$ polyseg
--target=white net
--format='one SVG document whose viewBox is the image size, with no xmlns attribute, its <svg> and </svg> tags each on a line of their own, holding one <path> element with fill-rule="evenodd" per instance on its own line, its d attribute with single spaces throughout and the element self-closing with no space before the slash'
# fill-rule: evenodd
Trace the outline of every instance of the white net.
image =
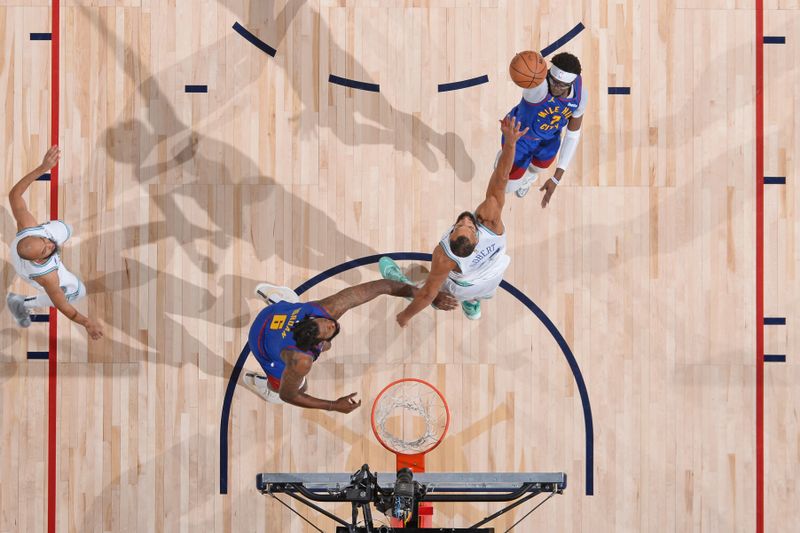
<svg viewBox="0 0 800 533">
<path fill-rule="evenodd" d="M 377 398 L 373 408 L 373 428 L 378 439 L 388 448 L 397 453 L 410 454 L 425 453 L 435 447 L 443 437 L 449 422 L 449 416 L 444 399 L 431 385 L 420 381 L 404 380 L 394 384 L 388 388 Z"/>
</svg>

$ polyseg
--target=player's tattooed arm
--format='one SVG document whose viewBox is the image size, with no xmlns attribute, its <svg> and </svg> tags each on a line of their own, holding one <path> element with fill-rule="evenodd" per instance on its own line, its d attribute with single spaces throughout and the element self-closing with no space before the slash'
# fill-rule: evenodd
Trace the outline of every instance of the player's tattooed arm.
<svg viewBox="0 0 800 533">
<path fill-rule="evenodd" d="M 381 295 L 388 295 L 398 297 L 415 298 L 423 291 L 415 286 L 400 282 L 382 279 L 368 282 L 345 289 L 329 297 L 319 301 L 320 305 L 325 308 L 334 319 L 338 319 L 348 310 L 363 304 Z M 433 293 L 431 300 L 439 309 L 448 310 L 454 308 L 457 302 L 448 293 L 440 293 L 437 288 Z"/>
<path fill-rule="evenodd" d="M 352 411 L 361 405 L 361 401 L 355 399 L 355 392 L 335 400 L 325 400 L 314 397 L 306 393 L 303 384 L 304 379 L 310 371 L 313 361 L 309 355 L 291 350 L 284 350 L 281 355 L 286 364 L 281 380 L 279 395 L 282 401 L 299 407 L 311 409 L 318 409 L 348 413 Z"/>
</svg>

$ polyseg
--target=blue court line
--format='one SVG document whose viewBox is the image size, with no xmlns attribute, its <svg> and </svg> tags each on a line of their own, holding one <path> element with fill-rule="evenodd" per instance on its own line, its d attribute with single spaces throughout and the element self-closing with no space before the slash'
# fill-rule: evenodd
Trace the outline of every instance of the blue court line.
<svg viewBox="0 0 800 533">
<path fill-rule="evenodd" d="M 33 41 L 48 41 L 52 40 L 52 34 L 50 33 L 30 33 L 30 40 Z"/>
<path fill-rule="evenodd" d="M 629 95 L 630 93 L 630 87 L 623 87 L 619 86 L 621 87 L 608 87 L 608 94 L 613 95 Z"/>
<path fill-rule="evenodd" d="M 229 425 L 230 411 L 235 387 L 244 364 L 247 357 L 250 353 L 249 345 L 246 342 L 234 366 L 226 389 L 221 416 L 220 431 L 220 494 L 227 494 L 227 484 L 228 478 L 227 474 L 228 446 L 228 440 L 227 436 Z"/>
<path fill-rule="evenodd" d="M 276 49 L 272 47 L 257 37 L 239 23 L 235 22 L 232 28 L 248 41 L 268 55 L 272 57 L 276 56 Z"/>
<path fill-rule="evenodd" d="M 580 394 L 584 417 L 585 437 L 586 469 L 585 474 L 586 478 L 585 495 L 593 495 L 593 421 L 591 407 L 588 392 L 578 364 L 568 344 L 561 333 L 545 313 L 529 298 L 518 289 L 503 279 L 500 285 L 536 315 L 557 342 L 570 367 Z"/>
<path fill-rule="evenodd" d="M 785 362 L 786 360 L 786 356 L 781 354 L 782 355 L 772 354 L 765 354 L 764 357 L 764 362 Z"/>
<path fill-rule="evenodd" d="M 40 323 L 45 322 L 49 322 L 50 315 L 48 314 L 33 314 L 31 315 L 30 316 L 31 322 L 35 322 Z"/>
<path fill-rule="evenodd" d="M 586 445 L 586 495 L 593 495 L 593 420 L 588 393 L 578 364 L 567 342 L 553 323 L 540 308 L 517 288 L 504 280 L 499 285 L 534 313 L 550 332 L 561 349 L 572 371 L 580 394 L 584 417 Z M 227 494 L 228 470 L 228 433 L 230 409 L 236 384 L 250 349 L 246 343 L 236 362 L 230 377 L 223 402 L 220 431 L 220 494 Z M 299 296 L 324 280 L 354 268 L 378 262 L 381 257 L 387 256 L 395 260 L 431 261 L 432 257 L 430 253 L 414 252 L 393 252 L 395 253 L 378 254 L 351 260 L 324 271 L 297 287 L 295 291 Z"/>
<path fill-rule="evenodd" d="M 785 317 L 764 317 L 764 325 L 786 325 L 786 321 Z"/>
<path fill-rule="evenodd" d="M 578 24 L 561 37 L 540 51 L 541 55 L 545 57 L 551 54 L 555 51 L 563 46 L 586 28 L 580 21 Z"/>
<path fill-rule="evenodd" d="M 777 184 L 785 184 L 786 182 L 786 177 L 764 176 L 764 184 L 766 185 Z"/>
<path fill-rule="evenodd" d="M 32 360 L 45 360 L 49 359 L 49 352 L 45 351 L 28 351 L 27 354 L 27 359 Z"/>
<path fill-rule="evenodd" d="M 488 75 L 484 75 L 460 81 L 441 84 L 438 85 L 438 92 L 444 92 L 456 90 L 471 87 L 489 82 Z"/>
<path fill-rule="evenodd" d="M 208 86 L 206 85 L 186 85 L 185 88 L 185 92 L 188 93 L 207 93 L 208 91 Z"/>
<path fill-rule="evenodd" d="M 330 74 L 329 77 L 329 82 L 335 84 L 357 89 L 374 92 L 379 92 L 379 86 L 378 84 L 363 82 L 355 80 L 344 78 Z"/>
<path fill-rule="evenodd" d="M 51 181 L 51 175 L 50 173 L 46 173 L 41 175 L 35 180 L 40 181 Z"/>
<path fill-rule="evenodd" d="M 766 44 L 785 44 L 785 36 L 764 36 L 763 39 L 763 43 Z"/>
</svg>

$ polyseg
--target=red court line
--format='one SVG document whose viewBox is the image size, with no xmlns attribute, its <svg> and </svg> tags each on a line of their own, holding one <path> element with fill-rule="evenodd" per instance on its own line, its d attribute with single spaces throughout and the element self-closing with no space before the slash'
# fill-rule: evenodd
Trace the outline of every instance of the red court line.
<svg viewBox="0 0 800 533">
<path fill-rule="evenodd" d="M 756 80 L 755 108 L 756 112 L 756 418 L 756 533 L 764 533 L 764 395 L 764 284 L 764 246 L 763 242 L 764 226 L 764 201 L 763 197 L 764 165 L 763 53 L 763 0 L 755 0 Z"/>
<path fill-rule="evenodd" d="M 48 392 L 48 464 L 47 484 L 48 488 L 47 501 L 47 533 L 56 533 L 56 459 L 57 381 L 57 310 L 51 307 L 49 311 L 49 369 Z M 59 141 L 59 54 L 60 32 L 60 0 L 52 0 L 51 79 L 51 145 L 57 145 Z M 59 164 L 51 170 L 50 191 L 50 219 L 58 219 L 58 178 Z"/>
</svg>

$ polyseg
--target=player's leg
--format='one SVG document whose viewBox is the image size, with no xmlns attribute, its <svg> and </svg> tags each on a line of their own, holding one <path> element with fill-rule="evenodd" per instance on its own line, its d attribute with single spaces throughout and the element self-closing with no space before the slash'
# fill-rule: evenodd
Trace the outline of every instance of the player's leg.
<svg viewBox="0 0 800 533">
<path fill-rule="evenodd" d="M 534 113 L 534 109 L 527 105 L 523 102 L 512 108 L 508 115 L 515 118 L 520 124 L 522 128 L 530 128 L 528 133 L 518 140 L 516 144 L 515 157 L 509 176 L 506 193 L 514 192 L 522 185 L 525 174 L 530 162 L 533 153 L 541 140 L 533 133 L 536 117 Z M 499 160 L 500 153 L 499 151 L 495 162 L 495 168 Z M 506 140 L 501 135 L 501 147 Z"/>
<path fill-rule="evenodd" d="M 448 277 L 445 281 L 441 290 L 448 292 L 461 304 L 462 310 L 467 318 L 471 320 L 476 320 L 480 318 L 480 303 L 476 298 L 475 284 L 459 283 Z"/>
<path fill-rule="evenodd" d="M 400 268 L 393 259 L 387 256 L 379 258 L 379 270 L 382 278 L 412 285 L 414 284 L 405 276 Z"/>
<path fill-rule="evenodd" d="M 424 285 L 424 281 L 415 284 L 405 276 L 400 268 L 393 259 L 387 256 L 379 258 L 379 270 L 383 278 L 388 280 L 400 282 L 420 288 Z M 433 304 L 430 305 L 434 309 L 441 310 Z M 405 298 L 409 301 L 412 301 L 412 298 Z"/>
<path fill-rule="evenodd" d="M 280 380 L 268 374 L 265 375 L 252 372 L 245 372 L 242 378 L 242 382 L 246 387 L 266 401 L 270 403 L 277 404 L 283 403 L 279 396 Z M 303 386 L 306 385 L 304 381 Z"/>
<path fill-rule="evenodd" d="M 524 137 L 517 141 L 514 162 L 512 166 L 506 188 L 506 193 L 509 194 L 516 191 L 525 185 L 526 172 L 539 142 L 529 140 Z M 499 150 L 495 162 L 495 167 L 497 166 L 501 153 Z"/>
<path fill-rule="evenodd" d="M 30 310 L 25 306 L 26 298 L 25 296 L 18 294 L 9 292 L 7 296 L 7 305 L 12 315 L 15 319 L 20 327 L 26 328 L 31 325 Z"/>
<path fill-rule="evenodd" d="M 242 377 L 243 384 L 254 393 L 271 403 L 281 403 L 278 392 L 281 376 L 285 365 L 282 360 L 270 357 L 269 354 L 263 353 L 259 343 L 259 338 L 272 315 L 268 306 L 259 312 L 252 324 L 248 333 L 248 345 L 251 352 L 263 370 L 263 374 L 246 371 Z"/>
<path fill-rule="evenodd" d="M 541 142 L 532 153 L 531 161 L 525 173 L 525 177 L 523 185 L 516 190 L 515 194 L 520 198 L 524 197 L 537 180 L 539 175 L 547 170 L 553 162 L 560 147 L 561 141 L 560 134 L 551 139 Z"/>
<path fill-rule="evenodd" d="M 510 256 L 504 255 L 495 260 L 498 262 L 492 268 L 493 273 L 490 278 L 475 281 L 470 286 L 460 286 L 451 280 L 447 279 L 455 287 L 449 287 L 452 292 L 461 302 L 462 310 L 467 318 L 471 320 L 478 320 L 481 316 L 481 300 L 489 299 L 493 298 L 496 293 L 497 288 L 503 280 L 503 276 L 505 272 L 510 264 Z"/>
</svg>

